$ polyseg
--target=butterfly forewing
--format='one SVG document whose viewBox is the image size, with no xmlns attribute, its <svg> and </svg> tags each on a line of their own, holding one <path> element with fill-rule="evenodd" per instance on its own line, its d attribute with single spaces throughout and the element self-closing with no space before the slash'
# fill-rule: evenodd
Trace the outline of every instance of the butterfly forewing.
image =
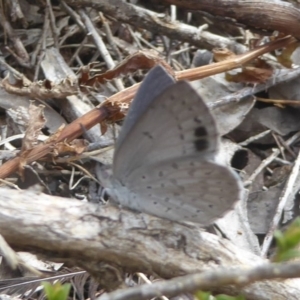
<svg viewBox="0 0 300 300">
<path fill-rule="evenodd" d="M 204 160 L 214 156 L 216 152 L 219 142 L 215 122 L 206 105 L 198 94 L 187 82 L 181 81 L 167 88 L 164 92 L 154 99 L 145 112 L 141 114 L 134 127 L 131 129 L 126 138 L 117 150 L 114 160 L 114 176 L 122 182 L 127 181 L 133 171 L 143 166 L 148 166 L 171 159 L 183 158 L 193 156 Z"/>
<path fill-rule="evenodd" d="M 135 125 L 137 121 L 143 113 L 147 110 L 150 105 L 156 98 L 159 95 L 167 88 L 175 83 L 174 79 L 164 70 L 164 68 L 159 65 L 157 67 L 153 68 L 145 78 L 129 108 L 128 113 L 123 125 L 116 144 L 116 149 L 115 153 L 117 154 L 121 146 L 129 133 Z"/>
</svg>

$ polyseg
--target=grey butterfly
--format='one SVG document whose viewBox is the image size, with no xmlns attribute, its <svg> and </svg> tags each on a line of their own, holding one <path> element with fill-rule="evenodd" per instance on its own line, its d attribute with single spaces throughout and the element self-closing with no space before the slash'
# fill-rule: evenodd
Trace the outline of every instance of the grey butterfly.
<svg viewBox="0 0 300 300">
<path fill-rule="evenodd" d="M 200 95 L 185 81 L 175 82 L 161 66 L 157 66 L 150 71 L 141 85 L 131 105 L 116 143 L 113 161 L 112 174 L 108 179 L 101 173 L 100 180 L 113 200 L 124 207 L 174 221 L 183 221 L 194 222 L 206 225 L 212 222 L 229 210 L 233 208 L 234 203 L 242 197 L 242 184 L 237 174 L 228 167 L 213 161 L 219 146 L 220 140 L 214 119 Z"/>
</svg>

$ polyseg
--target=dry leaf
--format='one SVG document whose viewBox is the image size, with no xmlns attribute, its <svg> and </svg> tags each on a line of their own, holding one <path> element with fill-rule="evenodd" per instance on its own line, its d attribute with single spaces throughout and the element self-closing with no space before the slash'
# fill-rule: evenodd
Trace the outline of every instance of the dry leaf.
<svg viewBox="0 0 300 300">
<path fill-rule="evenodd" d="M 266 82 L 272 75 L 273 74 L 273 70 L 269 69 L 265 69 L 248 66 L 243 68 L 242 67 L 242 72 L 233 75 L 228 73 L 226 74 L 226 78 L 228 81 L 235 82 L 252 83 L 257 84 Z"/>
<path fill-rule="evenodd" d="M 296 41 L 288 45 L 284 48 L 279 56 L 277 56 L 277 61 L 287 68 L 291 68 L 293 63 L 292 56 L 294 52 L 299 46 L 300 45 L 298 41 L 296 43 Z"/>
<path fill-rule="evenodd" d="M 223 61 L 234 57 L 237 55 L 233 53 L 233 52 L 228 49 L 224 48 L 223 49 L 219 48 L 217 49 L 213 49 L 214 60 L 217 62 Z"/>
<path fill-rule="evenodd" d="M 127 109 L 128 111 L 129 105 L 125 103 L 113 102 L 115 103 L 110 102 L 106 102 L 105 105 L 105 109 L 109 110 L 108 116 L 104 121 L 100 123 L 101 131 L 102 135 L 103 133 L 104 135 L 107 130 L 107 124 L 111 124 L 115 123 L 124 119 Z"/>
<path fill-rule="evenodd" d="M 51 98 L 62 99 L 68 97 L 66 96 L 74 95 L 78 93 L 78 89 L 77 82 L 75 82 L 71 78 L 67 78 L 62 81 L 58 83 L 54 83 L 46 79 L 46 80 L 35 82 L 31 82 L 25 81 L 23 77 L 21 79 L 17 79 L 12 84 L 8 74 L 2 81 L 2 85 L 5 90 L 9 93 L 23 96 L 27 96 L 34 99 L 36 98 L 43 99 L 47 99 Z"/>
<path fill-rule="evenodd" d="M 39 134 L 42 134 L 41 130 L 44 126 L 46 121 L 43 111 L 44 110 L 44 106 L 43 105 L 35 106 L 32 102 L 28 108 L 28 112 L 29 116 L 28 124 L 22 144 L 21 152 L 32 149 L 32 148 L 38 144 L 38 140 L 37 139 Z"/>
<path fill-rule="evenodd" d="M 55 143 L 58 138 L 65 127 L 67 125 L 63 124 L 62 124 L 55 133 L 50 136 L 45 143 L 49 144 L 50 143 Z"/>
<path fill-rule="evenodd" d="M 71 142 L 72 143 L 62 142 L 55 145 L 55 151 L 61 155 L 63 154 L 66 155 L 66 154 L 71 155 L 71 154 L 78 155 L 82 154 L 85 150 L 86 152 L 86 148 L 88 145 L 87 141 L 82 139 L 76 139 Z"/>
<path fill-rule="evenodd" d="M 139 51 L 129 56 L 114 68 L 104 73 L 96 75 L 88 79 L 87 73 L 88 69 L 86 67 L 80 70 L 79 81 L 80 85 L 90 86 L 94 86 L 95 83 L 104 83 L 117 77 L 122 74 L 126 75 L 137 71 L 141 69 L 150 69 L 156 65 L 159 64 L 163 65 L 169 72 L 170 74 L 174 74 L 172 68 L 166 63 L 164 59 L 159 56 L 156 52 L 149 50 L 142 50 L 144 51 Z"/>
<path fill-rule="evenodd" d="M 29 117 L 28 122 L 28 126 L 26 130 L 24 138 L 22 142 L 22 146 L 20 154 L 20 156 L 19 173 L 21 177 L 21 179 L 24 175 L 24 167 L 27 163 L 27 157 L 30 150 L 38 144 L 38 135 L 42 134 L 41 129 L 44 127 L 46 120 L 43 113 L 44 107 L 43 105 L 36 106 L 32 103 L 31 103 L 28 109 L 28 113 Z"/>
</svg>

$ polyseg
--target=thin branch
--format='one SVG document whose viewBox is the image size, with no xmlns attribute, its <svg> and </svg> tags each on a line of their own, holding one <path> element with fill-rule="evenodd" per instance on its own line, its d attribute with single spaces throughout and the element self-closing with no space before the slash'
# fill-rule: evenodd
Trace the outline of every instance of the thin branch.
<svg viewBox="0 0 300 300">
<path fill-rule="evenodd" d="M 30 60 L 29 55 L 20 38 L 16 35 L 14 30 L 10 23 L 7 19 L 4 12 L 3 7 L 0 6 L 0 23 L 3 28 L 3 30 L 7 35 L 13 44 L 15 52 L 11 50 L 11 49 L 7 47 L 7 49 L 16 59 L 20 64 L 21 65 L 25 67 L 30 67 Z"/>
<path fill-rule="evenodd" d="M 38 77 L 41 63 L 45 56 L 45 51 L 47 44 L 46 39 L 47 41 L 48 32 L 50 23 L 49 14 L 49 9 L 48 7 L 45 11 L 45 14 L 43 27 L 43 31 L 36 48 L 33 54 L 32 53 L 31 61 L 32 65 L 35 65 L 36 64 L 34 76 L 33 81 L 39 80 L 38 79 Z M 37 63 L 36 62 L 36 57 L 38 54 L 39 52 L 39 55 Z"/>
<path fill-rule="evenodd" d="M 260 29 L 271 32 L 278 31 L 283 33 L 290 34 L 298 38 L 300 37 L 298 28 L 300 19 L 300 11 L 296 6 L 291 3 L 283 1 L 265 0 L 203 0 L 199 1 L 191 0 L 164 0 L 161 2 L 177 5 L 181 8 L 193 11 L 199 11 L 218 16 L 226 21 L 231 20 L 241 27 L 242 24 L 250 28 Z"/>
<path fill-rule="evenodd" d="M 70 7 L 64 2 L 66 1 L 61 0 L 60 3 L 61 7 L 68 13 L 78 26 L 83 32 L 87 32 L 86 31 L 85 27 L 80 18 L 78 14 Z"/>
<path fill-rule="evenodd" d="M 69 0 L 65 0 L 66 3 L 72 7 L 92 7 L 97 10 L 116 19 L 120 22 L 127 23 L 139 28 L 144 28 L 152 32 L 158 32 L 169 37 L 171 39 L 184 41 L 201 48 L 225 47 L 230 49 L 237 53 L 241 53 L 245 52 L 247 48 L 231 39 L 209 33 L 210 32 L 202 31 L 199 35 L 199 29 L 196 27 L 178 22 L 170 22 L 164 14 L 160 14 L 120 0 L 83 0 L 77 1 Z"/>
<path fill-rule="evenodd" d="M 280 149 L 276 149 L 272 154 L 261 162 L 261 163 L 251 175 L 245 183 L 244 181 L 244 186 L 246 186 L 246 187 L 252 184 L 252 183 L 259 174 L 280 154 Z M 289 139 L 287 140 L 286 144 L 289 145 L 293 144 L 296 141 L 300 138 L 300 132 L 297 132 L 296 134 Z"/>
<path fill-rule="evenodd" d="M 108 294 L 104 294 L 99 297 L 98 300 L 144 300 L 164 295 L 171 297 L 177 296 L 180 294 L 189 292 L 192 293 L 198 290 L 209 290 L 228 285 L 244 286 L 257 281 L 269 279 L 275 279 L 296 278 L 300 277 L 300 263 L 286 263 L 284 264 L 267 264 L 247 270 L 243 269 L 228 269 L 223 268 L 216 271 L 209 271 L 199 274 L 189 275 L 161 282 L 155 282 L 151 285 L 143 285 L 123 290 L 119 290 Z M 291 300 L 290 296 L 284 299 Z M 260 300 L 265 299 L 263 295 Z"/>
<path fill-rule="evenodd" d="M 115 67 L 115 64 L 101 37 L 98 33 L 91 20 L 84 10 L 80 9 L 82 10 L 79 10 L 79 13 L 86 27 L 88 32 L 91 34 L 97 47 L 97 48 L 101 54 L 108 68 L 111 69 Z M 115 79 L 116 86 L 117 86 L 119 91 L 124 89 L 124 85 L 120 79 Z"/>
<path fill-rule="evenodd" d="M 288 180 L 281 194 L 277 208 L 272 221 L 270 225 L 269 230 L 264 240 L 262 247 L 261 253 L 263 257 L 266 257 L 268 251 L 270 246 L 273 239 L 274 231 L 276 230 L 281 219 L 283 210 L 290 195 L 293 191 L 293 187 L 299 175 L 300 163 L 300 151 L 299 151 L 297 159 L 296 159 Z"/>
<path fill-rule="evenodd" d="M 262 132 L 247 139 L 242 142 L 239 143 L 240 146 L 244 147 L 264 137 L 270 134 L 271 132 L 272 131 L 268 129 L 268 130 Z"/>
<path fill-rule="evenodd" d="M 50 0 L 46 0 L 48 12 L 49 12 L 50 23 L 52 31 L 52 32 L 54 43 L 57 49 L 59 49 L 58 38 L 59 38 L 59 34 L 58 30 L 56 26 L 56 21 L 55 16 L 54 14 L 52 5 Z"/>
</svg>

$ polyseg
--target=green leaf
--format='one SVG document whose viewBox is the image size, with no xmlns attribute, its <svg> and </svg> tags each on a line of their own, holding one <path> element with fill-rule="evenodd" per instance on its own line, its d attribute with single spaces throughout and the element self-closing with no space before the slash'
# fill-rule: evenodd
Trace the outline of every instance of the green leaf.
<svg viewBox="0 0 300 300">
<path fill-rule="evenodd" d="M 272 261 L 277 262 L 282 262 L 287 261 L 300 257 L 300 251 L 296 249 L 290 249 L 292 250 L 288 250 L 281 253 L 277 253 L 273 259 L 272 260 Z"/>
<path fill-rule="evenodd" d="M 282 232 L 278 230 L 277 229 L 274 233 L 274 237 L 276 241 L 277 247 L 280 249 L 284 249 L 286 248 L 284 236 Z"/>
<path fill-rule="evenodd" d="M 67 283 L 62 285 L 60 282 L 58 282 L 52 285 L 51 283 L 47 282 L 42 282 L 46 296 L 48 300 L 66 300 L 68 297 L 70 291 L 71 285 L 72 284 Z"/>
<path fill-rule="evenodd" d="M 241 295 L 237 296 L 230 296 L 222 294 L 214 296 L 212 296 L 210 292 L 207 292 L 199 291 L 195 293 L 195 297 L 199 300 L 245 300 L 245 297 Z"/>
<path fill-rule="evenodd" d="M 284 233 L 283 233 L 279 231 L 275 231 L 274 236 L 277 246 L 276 252 L 272 260 L 274 262 L 278 262 L 290 260 L 296 258 L 300 257 L 300 252 L 298 249 L 294 249 L 300 244 L 300 219 L 298 216 L 292 223 Z"/>
<path fill-rule="evenodd" d="M 237 296 L 231 296 L 220 294 L 222 295 L 218 295 L 214 298 L 217 300 L 245 300 L 244 296 L 241 295 Z"/>
<path fill-rule="evenodd" d="M 199 291 L 195 293 L 195 297 L 199 300 L 210 300 L 211 293 L 209 292 L 208 292 Z"/>
</svg>

